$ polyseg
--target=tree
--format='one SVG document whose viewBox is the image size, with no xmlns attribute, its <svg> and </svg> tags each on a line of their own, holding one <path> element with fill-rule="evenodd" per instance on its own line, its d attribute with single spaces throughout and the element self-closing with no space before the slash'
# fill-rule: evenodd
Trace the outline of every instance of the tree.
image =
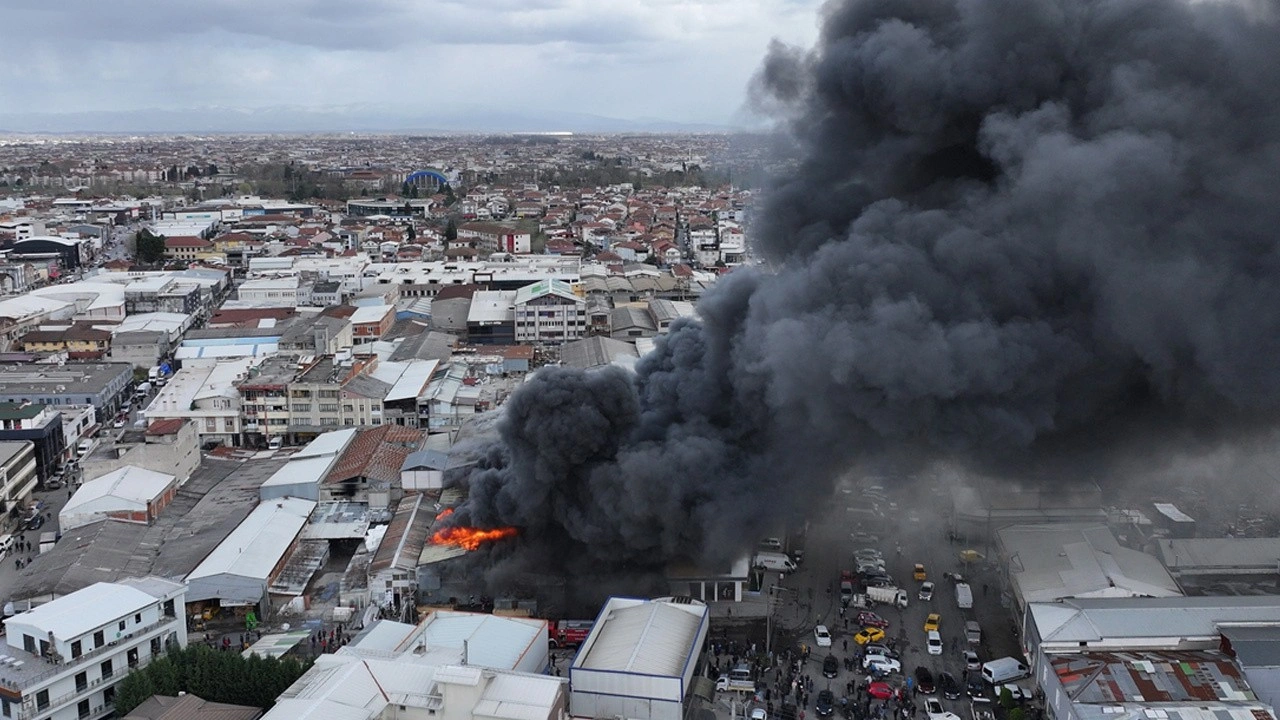
<svg viewBox="0 0 1280 720">
<path fill-rule="evenodd" d="M 406 237 L 408 241 L 413 242 L 416 238 L 416 231 L 413 225 L 411 223 L 407 229 Z"/>
<path fill-rule="evenodd" d="M 444 183 L 440 188 L 439 192 L 445 195 L 445 203 L 446 207 L 453 205 L 457 199 L 451 186 L 449 183 Z"/>
<path fill-rule="evenodd" d="M 410 187 L 410 191 L 409 196 L 410 198 L 415 199 L 419 198 L 419 187 L 415 184 Z"/>
<path fill-rule="evenodd" d="M 203 645 L 193 645 L 180 649 L 174 648 L 142 669 L 132 671 L 116 688 L 115 710 L 118 716 L 124 716 L 154 694 L 176 695 L 180 692 L 188 692 L 213 702 L 247 704 L 269 710 L 276 698 L 305 672 L 308 666 L 294 659 L 262 658 L 256 655 L 245 658 L 238 652 L 222 652 Z"/>
<path fill-rule="evenodd" d="M 449 218 L 444 232 L 446 243 L 451 243 L 456 240 L 458 236 L 458 232 L 456 224 L 453 218 Z"/>
<path fill-rule="evenodd" d="M 144 228 L 135 235 L 135 251 L 137 259 L 141 262 L 147 264 L 153 264 L 159 262 L 163 259 L 165 250 L 164 236 L 154 235 L 149 229 Z"/>
</svg>

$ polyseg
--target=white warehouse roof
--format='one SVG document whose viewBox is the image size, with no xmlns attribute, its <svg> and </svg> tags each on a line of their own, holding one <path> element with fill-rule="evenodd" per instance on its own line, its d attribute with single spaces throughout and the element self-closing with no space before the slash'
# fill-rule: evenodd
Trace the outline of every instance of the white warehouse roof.
<svg viewBox="0 0 1280 720">
<path fill-rule="evenodd" d="M 700 627 L 708 610 L 704 605 L 688 605 L 659 600 L 651 601 L 612 597 L 602 610 L 591 635 L 573 662 L 574 668 L 676 677 L 684 674 L 691 652 L 696 652 Z"/>
<path fill-rule="evenodd" d="M 235 575 L 265 581 L 273 569 L 291 546 L 316 506 L 316 502 L 297 498 L 281 498 L 261 503 L 187 577 L 187 581 L 223 574 Z"/>
<path fill-rule="evenodd" d="M 175 476 L 129 465 L 83 483 L 59 512 L 59 518 L 63 531 L 97 520 L 101 514 L 115 512 L 142 512 L 147 510 L 148 504 L 160 496 L 174 484 Z"/>
</svg>

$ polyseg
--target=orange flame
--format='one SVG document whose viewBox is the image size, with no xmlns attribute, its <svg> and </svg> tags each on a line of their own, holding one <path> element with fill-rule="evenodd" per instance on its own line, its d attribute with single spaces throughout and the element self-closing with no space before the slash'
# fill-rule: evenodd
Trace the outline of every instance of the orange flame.
<svg viewBox="0 0 1280 720">
<path fill-rule="evenodd" d="M 434 533 L 431 539 L 432 544 L 458 546 L 470 551 L 477 550 L 482 544 L 515 536 L 517 532 L 516 528 L 508 527 L 485 530 L 481 529 L 464 527 L 448 527 Z"/>
<path fill-rule="evenodd" d="M 453 514 L 454 510 L 451 508 L 446 508 L 435 516 L 435 520 L 439 521 Z"/>
</svg>

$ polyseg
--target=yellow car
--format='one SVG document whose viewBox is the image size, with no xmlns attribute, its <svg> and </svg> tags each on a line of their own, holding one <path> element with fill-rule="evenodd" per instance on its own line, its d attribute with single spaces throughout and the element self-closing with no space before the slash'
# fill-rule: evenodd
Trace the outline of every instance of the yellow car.
<svg viewBox="0 0 1280 720">
<path fill-rule="evenodd" d="M 923 564 L 915 564 L 913 571 L 913 580 L 923 582 L 927 580 L 927 575 Z"/>
<path fill-rule="evenodd" d="M 882 629 L 874 627 L 866 627 L 854 636 L 855 642 L 859 645 L 864 645 L 877 642 L 885 638 L 885 633 Z"/>
<path fill-rule="evenodd" d="M 926 633 L 939 630 L 940 620 L 940 615 L 936 613 L 932 613 L 928 615 L 924 624 L 924 629 Z"/>
</svg>

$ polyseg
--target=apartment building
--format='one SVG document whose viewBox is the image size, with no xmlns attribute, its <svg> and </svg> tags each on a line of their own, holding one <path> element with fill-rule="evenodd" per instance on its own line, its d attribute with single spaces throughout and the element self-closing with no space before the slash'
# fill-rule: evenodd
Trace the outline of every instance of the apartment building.
<svg viewBox="0 0 1280 720">
<path fill-rule="evenodd" d="M 58 466 L 68 445 L 63 427 L 64 417 L 59 411 L 42 404 L 0 402 L 0 441 L 32 441 L 37 474 L 42 482 L 58 474 Z"/>
<path fill-rule="evenodd" d="M 203 365 L 190 365 L 179 370 L 158 393 L 142 414 L 148 422 L 163 420 L 194 421 L 201 444 L 212 442 L 237 447 L 242 439 L 241 414 L 243 400 L 237 384 L 247 378 L 256 359 L 248 358 Z"/>
<path fill-rule="evenodd" d="M 114 713 L 115 686 L 133 669 L 144 666 L 170 648 L 187 645 L 186 621 L 178 611 L 184 608 L 185 585 L 155 577 L 125 579 L 114 583 L 98 583 L 6 619 L 7 659 L 0 671 L 0 716 L 22 720 L 94 720 Z"/>
<path fill-rule="evenodd" d="M 0 511 L 7 512 L 12 508 L 25 506 L 35 488 L 38 476 L 34 444 L 30 441 L 0 442 L 0 501 Z"/>
<path fill-rule="evenodd" d="M 520 343 L 538 343 L 557 344 L 585 337 L 587 330 L 586 299 L 575 294 L 569 283 L 548 278 L 517 290 L 514 301 L 515 319 L 515 342 Z"/>
</svg>

